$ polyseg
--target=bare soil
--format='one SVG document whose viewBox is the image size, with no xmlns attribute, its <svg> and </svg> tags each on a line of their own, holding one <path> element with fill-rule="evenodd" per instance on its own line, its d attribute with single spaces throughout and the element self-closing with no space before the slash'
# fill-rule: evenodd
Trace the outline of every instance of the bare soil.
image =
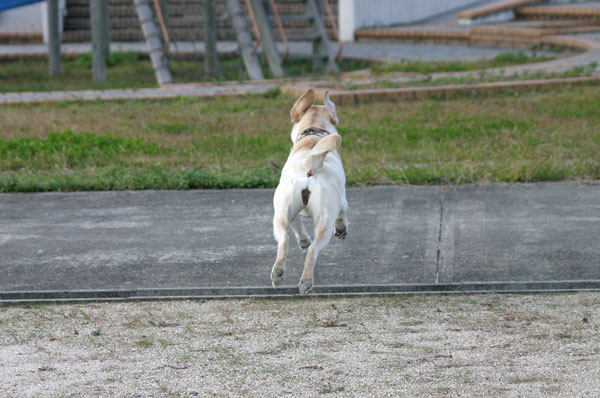
<svg viewBox="0 0 600 398">
<path fill-rule="evenodd" d="M 185 301 L 0 307 L 0 397 L 141 397 L 248 396 L 255 397 L 336 395 L 342 397 L 447 397 L 600 397 L 600 293 L 577 294 L 417 296 L 270 300 Z"/>
</svg>

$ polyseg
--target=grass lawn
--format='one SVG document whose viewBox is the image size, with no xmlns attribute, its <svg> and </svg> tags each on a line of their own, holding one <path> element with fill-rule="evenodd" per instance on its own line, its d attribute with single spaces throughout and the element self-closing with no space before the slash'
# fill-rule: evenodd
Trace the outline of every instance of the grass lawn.
<svg viewBox="0 0 600 398">
<path fill-rule="evenodd" d="M 96 89 L 112 89 L 158 87 L 150 61 L 141 53 L 111 53 L 107 63 L 107 83 L 97 84 L 93 82 L 91 69 L 92 61 L 91 54 L 81 54 L 74 58 L 63 58 L 62 66 L 63 72 L 59 77 L 48 77 L 47 59 L 30 58 L 8 61 L 0 61 L 0 92 L 50 91 Z M 425 74 L 434 72 L 477 71 L 488 68 L 544 61 L 552 58 L 544 57 L 531 57 L 523 53 L 513 54 L 501 54 L 492 60 L 474 61 L 431 62 L 409 61 L 398 63 L 383 63 L 352 60 L 343 60 L 339 62 L 340 72 L 346 72 L 371 68 L 375 74 L 384 76 L 389 72 L 417 72 Z M 172 59 L 170 65 L 175 83 L 196 82 L 202 81 L 203 60 L 189 60 Z M 221 59 L 221 68 L 224 80 L 238 81 L 247 79 L 241 58 Z M 324 75 L 325 70 L 313 70 L 311 61 L 301 60 L 291 60 L 284 64 L 288 77 Z M 263 72 L 266 78 L 272 77 L 265 61 L 263 65 Z"/>
<path fill-rule="evenodd" d="M 62 74 L 56 77 L 49 77 L 47 59 L 25 58 L 17 60 L 0 61 L 0 92 L 52 91 L 71 90 L 144 88 L 151 87 L 158 87 L 153 69 L 148 58 L 142 54 L 131 52 L 127 53 L 111 53 L 107 63 L 107 82 L 103 84 L 94 83 L 92 76 L 92 59 L 91 54 L 81 54 L 74 58 L 62 58 Z M 203 81 L 203 61 L 190 59 L 173 59 L 170 64 L 174 81 L 176 83 L 198 82 Z M 243 63 L 240 58 L 221 59 L 220 64 L 224 80 L 239 81 L 248 79 L 244 69 Z M 290 77 L 323 74 L 325 70 L 313 70 L 311 61 L 293 60 L 285 63 L 286 74 Z M 339 65 L 341 72 L 345 72 L 360 69 L 368 68 L 370 64 L 364 61 L 343 60 Z M 271 78 L 270 72 L 264 61 L 263 72 L 266 78 Z"/>
<path fill-rule="evenodd" d="M 132 189 L 161 189 L 275 187 L 291 146 L 289 112 L 295 98 L 275 94 L 231 99 L 181 99 L 154 101 L 83 102 L 7 105 L 0 107 L 0 192 Z M 597 86 L 579 86 L 523 93 L 400 102 L 381 102 L 340 106 L 338 112 L 343 140 L 340 152 L 346 169 L 349 185 L 496 182 L 521 182 L 600 178 L 600 133 L 600 91 Z"/>
</svg>

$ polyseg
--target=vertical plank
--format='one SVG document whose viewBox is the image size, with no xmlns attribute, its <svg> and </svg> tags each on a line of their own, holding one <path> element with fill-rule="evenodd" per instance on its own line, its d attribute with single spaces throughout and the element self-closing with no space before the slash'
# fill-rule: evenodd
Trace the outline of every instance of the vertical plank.
<svg viewBox="0 0 600 398">
<path fill-rule="evenodd" d="M 48 42 L 49 76 L 55 76 L 61 74 L 61 54 L 60 49 L 61 41 L 59 27 L 59 0 L 48 0 L 47 5 L 47 13 L 48 33 L 49 33 Z"/>
<path fill-rule="evenodd" d="M 330 73 L 339 74 L 339 68 L 335 60 L 326 31 L 322 12 L 317 4 L 317 0 L 307 0 L 307 5 L 314 16 L 312 28 L 321 35 L 321 39 L 313 43 L 313 48 L 314 54 L 320 53 L 327 54 L 328 58 L 327 57 L 326 68 Z"/>
<path fill-rule="evenodd" d="M 324 17 L 324 13 L 323 11 L 324 7 L 321 0 L 314 1 L 313 12 L 319 15 L 314 17 L 311 24 L 311 29 L 313 33 L 320 33 L 319 20 L 323 21 Z M 312 49 L 313 55 L 324 54 L 328 54 L 330 50 L 327 45 L 328 43 L 323 42 L 322 38 L 318 38 L 312 41 Z M 313 70 L 320 70 L 325 64 L 323 59 L 319 57 L 313 57 Z M 307 9 L 310 9 L 310 5 Z"/>
<path fill-rule="evenodd" d="M 102 31 L 102 40 L 103 50 L 105 54 L 105 58 L 107 61 L 110 54 L 110 24 L 109 7 L 108 0 L 104 0 L 101 2 L 102 6 L 102 11 L 101 15 L 102 19 L 101 23 Z"/>
<path fill-rule="evenodd" d="M 206 74 L 214 78 L 220 77 L 219 58 L 218 59 L 217 42 L 216 15 L 215 0 L 203 0 L 204 10 L 204 31 L 205 53 L 204 65 Z"/>
<path fill-rule="evenodd" d="M 103 25 L 108 19 L 105 14 L 106 8 L 104 4 L 107 0 L 90 0 L 90 7 L 91 28 L 92 46 L 92 64 L 93 78 L 96 83 L 106 83 L 106 60 L 107 58 L 105 28 Z"/>
<path fill-rule="evenodd" d="M 261 67 L 258 61 L 256 54 L 253 54 L 253 46 L 250 34 L 248 32 L 246 20 L 244 16 L 242 7 L 239 0 L 227 0 L 228 10 L 232 17 L 232 23 L 235 30 L 237 39 L 245 66 L 247 72 L 251 79 L 256 80 L 263 80 L 264 78 Z"/>
<path fill-rule="evenodd" d="M 144 36 L 150 52 L 150 57 L 155 73 L 157 81 L 160 85 L 172 83 L 172 77 L 168 65 L 166 57 L 162 57 L 163 46 L 160 39 L 158 30 L 154 21 L 154 16 L 149 4 L 148 0 L 134 0 L 136 10 Z"/>
<path fill-rule="evenodd" d="M 266 56 L 267 62 L 272 73 L 275 78 L 280 78 L 285 76 L 285 72 L 281 64 L 281 58 L 277 50 L 276 46 L 266 14 L 263 2 L 263 0 L 251 0 L 251 3 L 259 30 L 261 37 L 261 42 L 263 53 Z"/>
</svg>

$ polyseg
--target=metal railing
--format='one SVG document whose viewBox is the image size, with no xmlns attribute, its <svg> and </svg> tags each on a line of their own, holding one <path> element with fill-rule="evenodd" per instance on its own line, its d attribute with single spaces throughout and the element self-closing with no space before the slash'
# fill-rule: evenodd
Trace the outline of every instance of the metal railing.
<svg viewBox="0 0 600 398">
<path fill-rule="evenodd" d="M 248 11 L 251 23 L 253 28 L 255 39 L 256 39 L 252 54 L 256 54 L 257 50 L 261 43 L 261 38 L 257 23 L 255 17 L 252 6 L 251 5 L 250 0 L 244 0 L 244 2 Z"/>
<path fill-rule="evenodd" d="M 160 25 L 164 40 L 164 44 L 162 53 L 161 58 L 165 57 L 169 50 L 170 42 L 169 36 L 164 18 L 160 4 L 160 0 L 154 0 L 154 5 L 156 10 L 156 14 Z"/>
<path fill-rule="evenodd" d="M 285 52 L 281 60 L 282 65 L 288 57 L 290 52 L 289 43 L 280 17 L 274 0 L 269 0 L 277 27 L 285 47 Z"/>
</svg>

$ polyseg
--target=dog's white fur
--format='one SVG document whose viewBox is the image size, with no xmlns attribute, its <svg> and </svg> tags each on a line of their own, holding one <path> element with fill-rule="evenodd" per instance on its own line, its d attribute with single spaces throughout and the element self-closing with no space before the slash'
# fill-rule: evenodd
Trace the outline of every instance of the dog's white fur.
<svg viewBox="0 0 600 398">
<path fill-rule="evenodd" d="M 335 104 L 331 100 L 327 91 L 324 97 L 324 105 L 314 105 L 315 93 L 313 89 L 308 89 L 295 103 L 290 113 L 294 125 L 291 132 L 291 138 L 294 145 L 282 171 L 281 178 L 274 196 L 274 236 L 278 243 L 277 257 L 272 270 L 271 278 L 274 287 L 278 286 L 285 272 L 288 243 L 287 225 L 291 224 L 300 248 L 308 248 L 302 276 L 298 286 L 300 294 L 307 294 L 312 288 L 314 267 L 319 253 L 329 242 L 334 230 L 337 237 L 344 239 L 347 233 L 346 213 L 348 206 L 345 189 L 345 176 L 343 166 L 337 151 L 341 142 L 341 138 L 335 126 L 338 122 Z M 306 233 L 301 218 L 302 214 L 313 218 L 314 224 L 314 241 Z M 309 135 L 297 140 L 304 130 L 314 128 L 325 130 L 331 134 L 325 136 Z"/>
</svg>

